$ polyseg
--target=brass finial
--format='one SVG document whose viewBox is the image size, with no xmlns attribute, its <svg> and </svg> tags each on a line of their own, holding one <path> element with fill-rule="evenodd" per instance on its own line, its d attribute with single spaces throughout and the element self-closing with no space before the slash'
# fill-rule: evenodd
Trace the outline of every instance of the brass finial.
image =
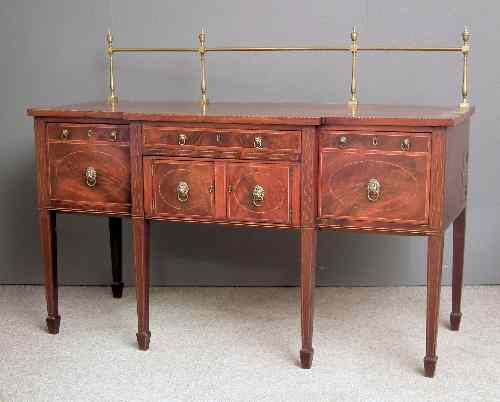
<svg viewBox="0 0 500 402">
<path fill-rule="evenodd" d="M 461 50 L 463 57 L 463 64 L 462 87 L 461 89 L 462 101 L 460 104 L 460 110 L 465 111 L 469 110 L 470 105 L 468 101 L 468 58 L 470 50 L 470 46 L 469 41 L 471 35 L 466 25 L 462 34 L 463 44 Z"/>
<path fill-rule="evenodd" d="M 206 72 L 205 53 L 206 55 L 206 32 L 203 27 L 201 31 L 198 36 L 200 44 L 198 51 L 200 55 L 201 71 L 201 105 L 205 107 L 208 103 Z"/>
<path fill-rule="evenodd" d="M 350 89 L 351 95 L 350 99 L 348 103 L 351 107 L 355 107 L 358 104 L 357 95 L 356 68 L 357 56 L 358 49 L 357 42 L 357 38 L 358 34 L 355 26 L 354 26 L 350 34 L 351 41 L 351 45 L 350 50 L 352 54 L 352 64 L 351 87 Z"/>
</svg>

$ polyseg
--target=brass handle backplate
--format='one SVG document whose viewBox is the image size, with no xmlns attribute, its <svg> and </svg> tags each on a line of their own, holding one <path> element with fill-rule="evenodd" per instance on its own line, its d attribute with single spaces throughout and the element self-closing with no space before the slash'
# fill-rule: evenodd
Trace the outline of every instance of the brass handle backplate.
<svg viewBox="0 0 500 402">
<path fill-rule="evenodd" d="M 256 136 L 254 139 L 254 148 L 258 149 L 262 149 L 264 146 L 263 141 L 263 137 L 259 136 Z"/>
<path fill-rule="evenodd" d="M 178 144 L 180 145 L 184 145 L 186 144 L 187 136 L 184 134 L 178 134 Z"/>
<path fill-rule="evenodd" d="M 88 166 L 85 172 L 86 183 L 88 187 L 95 187 L 97 180 L 97 173 L 95 168 L 91 166 Z"/>
<path fill-rule="evenodd" d="M 375 178 L 371 178 L 368 182 L 367 187 L 367 197 L 369 201 L 374 202 L 378 200 L 380 196 L 380 192 L 381 188 L 380 182 Z"/>
<path fill-rule="evenodd" d="M 68 138 L 69 140 L 70 134 L 70 133 L 68 129 L 63 129 L 61 133 L 61 139 L 67 140 Z"/>
<path fill-rule="evenodd" d="M 411 142 L 409 138 L 406 138 L 401 141 L 401 149 L 404 151 L 409 151 L 411 146 Z"/>
<path fill-rule="evenodd" d="M 345 146 L 343 145 L 347 145 L 348 140 L 346 136 L 341 136 L 339 139 L 339 141 L 340 145 Z"/>
<path fill-rule="evenodd" d="M 252 204 L 256 207 L 261 207 L 264 202 L 265 192 L 264 188 L 260 185 L 256 185 L 253 189 L 252 193 L 251 194 L 251 198 Z"/>
<path fill-rule="evenodd" d="M 119 138 L 119 133 L 116 131 L 112 131 L 110 134 L 110 139 L 113 141 L 117 141 Z"/>
<path fill-rule="evenodd" d="M 184 202 L 188 201 L 190 188 L 188 184 L 184 181 L 180 181 L 177 186 L 176 190 L 177 198 L 179 202 Z"/>
</svg>

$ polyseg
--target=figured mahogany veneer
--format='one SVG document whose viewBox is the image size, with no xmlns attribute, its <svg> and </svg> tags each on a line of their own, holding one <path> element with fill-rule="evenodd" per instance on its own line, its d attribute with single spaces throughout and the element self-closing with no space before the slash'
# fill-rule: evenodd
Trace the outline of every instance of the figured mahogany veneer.
<svg viewBox="0 0 500 402">
<path fill-rule="evenodd" d="M 361 232 L 428 236 L 426 355 L 424 360 L 425 376 L 433 377 L 437 360 L 436 351 L 444 236 L 445 229 L 453 222 L 453 304 L 450 319 L 452 329 L 457 330 L 460 324 L 468 160 L 469 120 L 474 108 L 464 113 L 454 109 L 437 107 L 359 105 L 355 112 L 345 105 L 215 103 L 202 110 L 196 103 L 120 102 L 113 106 L 103 103 L 75 105 L 67 107 L 29 109 L 29 114 L 35 117 L 38 203 L 47 299 L 47 325 L 50 333 L 58 333 L 60 321 L 57 296 L 57 248 L 55 224 L 57 212 L 99 213 L 109 216 L 114 296 L 121 297 L 121 215 L 132 217 L 134 266 L 135 270 L 138 320 L 137 341 L 141 350 L 149 348 L 149 237 L 151 220 L 194 222 L 295 229 L 300 233 L 301 367 L 311 368 L 314 351 L 312 344 L 317 233 L 319 229 L 347 230 Z"/>
</svg>

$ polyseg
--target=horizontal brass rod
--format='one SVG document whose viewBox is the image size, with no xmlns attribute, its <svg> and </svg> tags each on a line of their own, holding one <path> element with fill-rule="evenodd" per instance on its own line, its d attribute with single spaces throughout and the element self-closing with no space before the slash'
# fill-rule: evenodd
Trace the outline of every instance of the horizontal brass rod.
<svg viewBox="0 0 500 402">
<path fill-rule="evenodd" d="M 349 47 L 216 47 L 214 48 L 205 48 L 204 52 L 283 52 L 320 51 L 324 52 L 335 51 L 340 51 L 349 52 L 353 50 Z M 356 51 L 391 52 L 462 52 L 462 47 L 424 47 L 420 48 L 416 47 L 358 47 Z M 197 48 L 112 48 L 111 53 L 145 53 L 154 52 L 158 53 L 163 52 L 186 52 L 197 53 L 201 50 Z"/>
<path fill-rule="evenodd" d="M 195 53 L 199 52 L 199 48 L 112 48 L 111 51 L 113 53 L 137 53 L 158 52 L 191 52 Z"/>
</svg>

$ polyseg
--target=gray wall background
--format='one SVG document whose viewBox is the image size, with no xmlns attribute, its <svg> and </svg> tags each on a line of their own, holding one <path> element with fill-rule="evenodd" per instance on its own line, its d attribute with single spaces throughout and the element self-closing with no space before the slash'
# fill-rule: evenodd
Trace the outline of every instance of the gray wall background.
<svg viewBox="0 0 500 402">
<path fill-rule="evenodd" d="M 24 115 L 27 106 L 75 103 L 105 98 L 105 33 L 111 25 L 117 46 L 196 46 L 196 33 L 204 26 L 208 31 L 208 45 L 276 45 L 347 44 L 351 27 L 357 24 L 360 44 L 459 45 L 463 26 L 468 23 L 472 32 L 471 98 L 478 108 L 471 127 L 470 179 L 465 278 L 467 284 L 498 284 L 500 280 L 498 239 L 500 235 L 498 170 L 500 83 L 498 47 L 500 37 L 498 27 L 499 3 L 495 1 L 355 1 L 335 0 L 313 1 L 228 0 L 210 1 L 124 1 L 72 0 L 0 0 L 0 283 L 42 283 L 42 274 L 36 213 L 32 121 Z M 292 285 L 298 283 L 297 233 L 231 228 L 204 225 L 152 224 L 152 280 L 153 284 L 200 285 Z M 257 101 L 346 102 L 351 62 L 348 54 L 218 54 L 208 56 L 208 89 L 212 101 Z M 318 279 L 320 285 L 409 285 L 425 283 L 426 239 L 323 232 L 319 236 Z M 459 104 L 460 55 L 361 55 L 359 62 L 359 100 L 366 103 Z M 198 98 L 199 76 L 198 58 L 192 55 L 122 55 L 117 56 L 118 94 L 122 100 L 192 100 Z M 60 236 L 60 280 L 66 284 L 105 284 L 111 281 L 106 218 L 61 215 L 57 223 Z M 132 284 L 130 224 L 125 223 L 125 279 Z M 450 281 L 451 255 L 451 236 L 448 230 L 443 281 Z"/>
</svg>

